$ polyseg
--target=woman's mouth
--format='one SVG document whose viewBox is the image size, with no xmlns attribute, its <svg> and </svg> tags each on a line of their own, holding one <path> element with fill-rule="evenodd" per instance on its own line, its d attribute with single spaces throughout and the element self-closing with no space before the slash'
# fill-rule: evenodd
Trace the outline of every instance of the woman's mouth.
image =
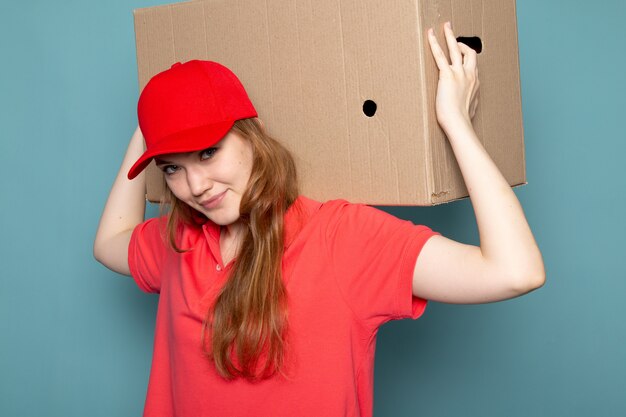
<svg viewBox="0 0 626 417">
<path fill-rule="evenodd" d="M 221 202 L 225 196 L 227 190 L 224 191 L 206 200 L 201 202 L 200 205 L 204 207 L 206 209 L 212 209 L 218 206 Z"/>
</svg>

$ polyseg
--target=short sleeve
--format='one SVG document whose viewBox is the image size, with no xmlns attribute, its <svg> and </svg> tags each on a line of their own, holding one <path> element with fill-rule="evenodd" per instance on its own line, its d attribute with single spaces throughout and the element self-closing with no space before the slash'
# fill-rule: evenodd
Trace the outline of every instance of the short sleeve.
<svg viewBox="0 0 626 417">
<path fill-rule="evenodd" d="M 161 288 L 161 276 L 162 266 L 166 260 L 169 251 L 165 239 L 166 221 L 164 217 L 152 218 L 136 226 L 131 236 L 128 251 L 128 258 L 129 268 L 132 276 L 141 290 L 151 293 L 159 293 Z"/>
<path fill-rule="evenodd" d="M 339 204 L 327 230 L 327 245 L 337 283 L 347 302 L 357 317 L 364 321 L 367 328 L 376 328 L 389 320 L 407 318 L 417 319 L 425 310 L 427 300 L 412 295 L 412 285 L 414 268 L 421 249 L 429 238 L 438 233 L 423 225 L 416 225 L 409 221 L 399 219 L 378 209 L 363 205 L 344 202 Z"/>
</svg>

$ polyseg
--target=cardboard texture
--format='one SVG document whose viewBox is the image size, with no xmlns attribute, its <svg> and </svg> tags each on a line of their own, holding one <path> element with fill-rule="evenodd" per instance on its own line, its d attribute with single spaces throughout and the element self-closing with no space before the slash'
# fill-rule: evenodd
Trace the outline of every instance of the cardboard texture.
<svg viewBox="0 0 626 417">
<path fill-rule="evenodd" d="M 473 125 L 487 150 L 511 186 L 526 184 L 518 54 L 515 0 L 406 0 L 390 2 L 374 0 L 197 0 L 134 10 L 140 90 L 155 73 L 169 68 L 174 62 L 201 59 L 215 60 L 232 69 L 240 78 L 270 133 L 284 143 L 296 156 L 303 194 L 321 201 L 338 198 L 375 205 L 432 205 L 467 197 L 468 193 L 450 145 L 437 123 L 434 105 L 438 72 L 425 35 L 429 27 L 436 28 L 439 41 L 445 49 L 442 24 L 450 19 L 457 36 L 478 37 L 482 43 L 482 52 L 478 55 L 480 86 L 479 107 Z M 153 164 L 149 167 L 147 196 L 150 201 L 159 201 L 163 188 L 162 174 Z M 370 117 L 364 113 L 364 103 L 369 100 L 376 103 L 376 113 Z"/>
</svg>

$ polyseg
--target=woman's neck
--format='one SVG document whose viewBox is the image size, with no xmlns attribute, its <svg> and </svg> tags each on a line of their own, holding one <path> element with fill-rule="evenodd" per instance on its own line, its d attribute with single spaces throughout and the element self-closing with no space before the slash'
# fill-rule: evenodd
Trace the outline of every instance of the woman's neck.
<svg viewBox="0 0 626 417">
<path fill-rule="evenodd" d="M 241 222 L 237 222 L 230 225 L 220 227 L 220 249 L 222 261 L 225 265 L 237 256 L 241 244 L 243 239 L 245 226 Z"/>
</svg>

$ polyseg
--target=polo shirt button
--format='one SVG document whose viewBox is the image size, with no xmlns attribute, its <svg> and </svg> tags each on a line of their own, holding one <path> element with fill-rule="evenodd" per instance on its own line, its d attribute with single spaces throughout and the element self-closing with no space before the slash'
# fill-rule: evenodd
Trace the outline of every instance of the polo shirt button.
<svg viewBox="0 0 626 417">
<path fill-rule="evenodd" d="M 216 269 L 218 272 L 222 270 L 222 268 L 220 264 L 217 264 L 216 267 Z"/>
</svg>

